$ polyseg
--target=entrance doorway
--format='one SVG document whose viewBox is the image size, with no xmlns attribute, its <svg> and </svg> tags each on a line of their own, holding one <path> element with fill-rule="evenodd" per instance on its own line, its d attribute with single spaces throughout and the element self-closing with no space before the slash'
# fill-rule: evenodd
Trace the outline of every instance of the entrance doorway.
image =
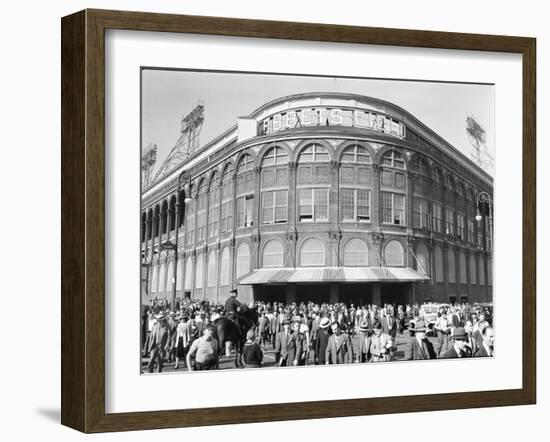
<svg viewBox="0 0 550 442">
<path fill-rule="evenodd" d="M 266 284 L 264 285 L 255 285 L 253 290 L 254 294 L 254 300 L 273 303 L 274 302 L 286 302 L 286 285 L 270 285 Z"/>
<path fill-rule="evenodd" d="M 311 302 L 319 304 L 326 302 L 329 302 L 329 284 L 298 284 L 296 287 L 296 302 L 298 303 L 305 302 L 303 303 Z"/>
<path fill-rule="evenodd" d="M 382 304 L 395 304 L 399 305 L 412 304 L 412 300 L 410 294 L 410 283 L 391 283 L 387 284 L 381 284 L 381 300 Z"/>
<path fill-rule="evenodd" d="M 340 289 L 339 298 L 341 302 L 344 302 L 349 305 L 353 303 L 356 307 L 361 306 L 372 304 L 372 284 L 364 283 L 355 283 L 351 284 L 350 283 L 346 284 L 341 284 Z"/>
</svg>

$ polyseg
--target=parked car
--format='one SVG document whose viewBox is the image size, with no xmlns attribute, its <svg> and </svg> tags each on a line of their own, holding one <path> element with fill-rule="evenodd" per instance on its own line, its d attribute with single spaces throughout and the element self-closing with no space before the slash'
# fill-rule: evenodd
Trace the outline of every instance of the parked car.
<svg viewBox="0 0 550 442">
<path fill-rule="evenodd" d="M 443 309 L 447 309 L 450 308 L 450 304 L 446 303 L 425 303 L 420 307 L 419 314 L 418 318 L 414 318 L 410 320 L 408 329 L 410 336 L 414 336 L 415 332 L 415 325 L 417 320 L 422 320 L 426 323 L 427 330 L 426 335 L 435 335 L 434 327 L 438 317 L 439 312 Z"/>
</svg>

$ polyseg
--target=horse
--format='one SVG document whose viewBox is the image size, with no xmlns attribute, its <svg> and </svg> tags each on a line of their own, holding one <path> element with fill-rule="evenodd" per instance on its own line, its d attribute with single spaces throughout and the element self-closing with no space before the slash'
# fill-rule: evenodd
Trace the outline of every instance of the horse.
<svg viewBox="0 0 550 442">
<path fill-rule="evenodd" d="M 214 328 L 214 337 L 218 340 L 219 346 L 219 357 L 225 349 L 225 342 L 231 342 L 235 349 L 235 367 L 238 368 L 242 367 L 242 353 L 248 330 L 256 327 L 258 320 L 258 314 L 255 308 L 242 308 L 237 315 L 236 322 L 224 316 L 220 317 L 213 322 Z"/>
</svg>

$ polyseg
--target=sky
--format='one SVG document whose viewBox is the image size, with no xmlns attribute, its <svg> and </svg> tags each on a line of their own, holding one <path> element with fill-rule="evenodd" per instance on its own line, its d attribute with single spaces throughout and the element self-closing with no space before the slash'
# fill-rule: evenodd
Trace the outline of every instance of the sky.
<svg viewBox="0 0 550 442">
<path fill-rule="evenodd" d="M 204 121 L 199 144 L 203 146 L 236 123 L 239 116 L 246 116 L 262 105 L 274 99 L 298 93 L 313 92 L 344 92 L 370 96 L 388 101 L 400 106 L 413 115 L 470 158 L 472 149 L 466 131 L 466 117 L 471 114 L 486 131 L 488 153 L 494 158 L 494 86 L 490 85 L 373 79 L 354 79 L 334 77 L 309 77 L 275 74 L 207 72 L 143 69 L 142 74 L 142 150 L 150 143 L 157 144 L 157 160 L 155 171 L 160 167 L 180 135 L 180 119 L 186 115 L 202 100 L 205 106 Z"/>
</svg>

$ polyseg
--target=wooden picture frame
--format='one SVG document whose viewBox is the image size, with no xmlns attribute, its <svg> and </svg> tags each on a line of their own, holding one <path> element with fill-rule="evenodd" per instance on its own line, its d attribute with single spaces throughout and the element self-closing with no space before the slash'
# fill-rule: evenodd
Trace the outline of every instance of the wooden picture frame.
<svg viewBox="0 0 550 442">
<path fill-rule="evenodd" d="M 536 40 L 532 38 L 332 25 L 98 10 L 85 10 L 62 18 L 62 322 L 62 424 L 84 432 L 99 432 L 332 417 L 531 404 L 536 402 L 536 74 Z M 184 33 L 414 47 L 501 52 L 522 54 L 523 68 L 523 312 L 523 381 L 520 389 L 291 403 L 109 414 L 105 412 L 105 88 L 105 33 L 107 29 Z"/>
</svg>

